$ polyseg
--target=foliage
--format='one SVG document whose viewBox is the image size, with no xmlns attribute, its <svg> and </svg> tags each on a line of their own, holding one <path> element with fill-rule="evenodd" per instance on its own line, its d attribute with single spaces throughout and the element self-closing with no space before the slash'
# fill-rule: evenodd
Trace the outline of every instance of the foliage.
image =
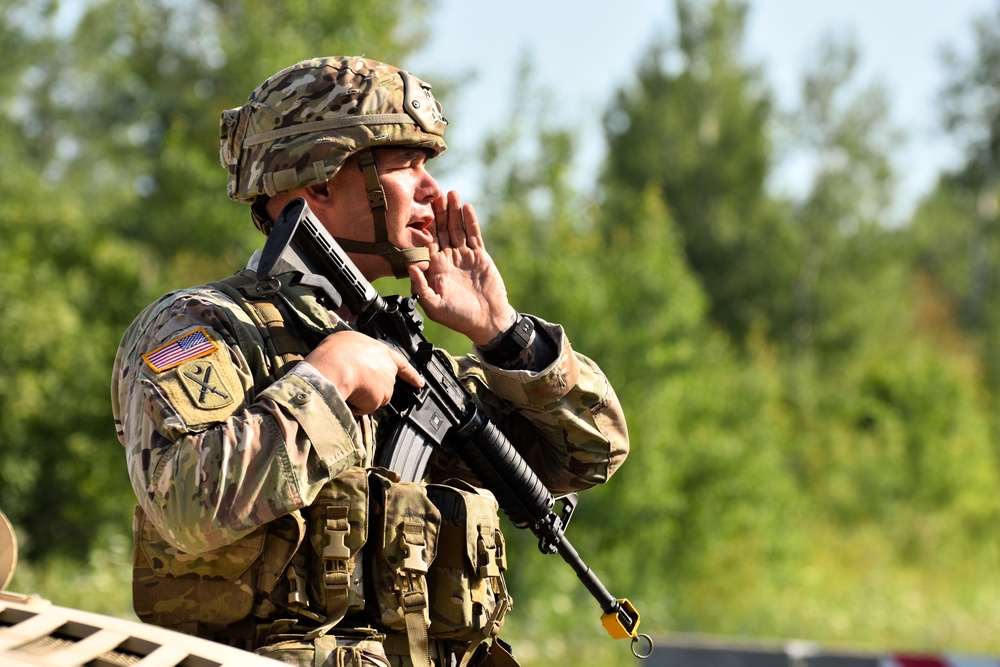
<svg viewBox="0 0 1000 667">
<path fill-rule="evenodd" d="M 900 143 L 882 87 L 857 81 L 858 48 L 848 40 L 824 39 L 805 68 L 797 109 L 775 109 L 763 72 L 745 62 L 741 45 L 749 4 L 735 0 L 676 0 L 677 33 L 657 37 L 605 115 L 607 161 L 592 192 L 574 188 L 575 142 L 523 65 L 510 121 L 481 147 L 488 177 L 477 209 L 515 307 L 562 324 L 576 349 L 600 362 L 627 413 L 633 452 L 611 483 L 584 493 L 569 534 L 581 554 L 616 595 L 628 596 L 643 612 L 643 630 L 658 635 L 681 630 L 765 637 L 793 636 L 849 645 L 1000 651 L 997 639 L 997 462 L 1000 313 L 997 289 L 997 41 L 1000 13 L 980 19 L 971 56 L 951 55 L 943 121 L 967 157 L 906 221 L 892 219 L 893 153 Z M 353 51 L 400 63 L 416 45 L 428 3 L 385 1 L 326 9 L 306 0 L 270 5 L 234 0 L 91 0 L 76 18 L 60 3 L 0 0 L 0 32 L 7 65 L 0 74 L 0 192 L 5 202 L 0 229 L 0 507 L 15 521 L 26 552 L 14 586 L 42 593 L 61 604 L 126 614 L 129 518 L 133 501 L 110 414 L 108 378 L 118 337 L 138 310 L 165 290 L 227 274 L 260 242 L 242 207 L 227 201 L 216 155 L 218 112 L 237 105 L 265 77 L 303 56 Z M 539 556 L 529 534 L 511 529 L 509 585 L 517 601 L 508 630 L 524 663 L 625 663 L 629 652 L 601 635 L 596 605 L 560 560 Z M 767 187 L 780 154 L 809 166 L 803 191 L 778 194 Z M 463 351 L 469 343 L 431 324 L 429 337 L 450 350 Z"/>
<path fill-rule="evenodd" d="M 747 4 L 741 2 L 677 2 L 678 35 L 654 42 L 639 68 L 636 84 L 621 91 L 619 101 L 605 115 L 609 154 L 601 181 L 610 194 L 608 221 L 628 225 L 626 217 L 614 211 L 615 201 L 624 201 L 653 185 L 662 193 L 681 232 L 686 259 L 708 293 L 711 318 L 740 340 L 755 326 L 769 324 L 781 307 L 781 285 L 794 269 L 787 261 L 793 241 L 781 213 L 764 194 L 763 187 L 771 162 L 771 142 L 767 132 L 772 103 L 758 73 L 739 62 Z"/>
<path fill-rule="evenodd" d="M 936 189 L 914 217 L 912 247 L 916 259 L 956 305 L 962 330 L 973 336 L 978 344 L 986 382 L 994 398 L 1000 388 L 1000 358 L 997 344 L 1000 331 L 1000 293 L 995 287 L 999 278 L 997 258 L 1000 250 L 997 221 L 1000 192 L 1000 83 L 995 65 L 1000 57 L 995 37 L 1000 29 L 1000 10 L 998 6 L 991 14 L 982 16 L 973 26 L 972 53 L 966 55 L 954 48 L 947 51 L 948 81 L 940 96 L 943 125 L 953 142 L 964 151 L 965 159 L 959 167 L 941 176 Z"/>
<path fill-rule="evenodd" d="M 137 620 L 132 609 L 131 584 L 132 546 L 129 536 L 115 528 L 96 537 L 87 558 L 81 559 L 65 556 L 54 556 L 38 561 L 20 561 L 8 589 L 19 592 L 30 591 L 34 594 L 38 594 L 59 606 L 84 610 L 130 620 Z"/>
<path fill-rule="evenodd" d="M 627 409 L 634 452 L 610 485 L 587 493 L 571 535 L 596 554 L 591 565 L 642 604 L 652 631 L 699 631 L 758 636 L 800 636 L 856 646 L 906 642 L 917 648 L 957 641 L 973 650 L 998 650 L 986 634 L 970 628 L 936 629 L 942 618 L 967 618 L 984 603 L 972 584 L 946 588 L 946 563 L 969 562 L 961 580 L 969 583 L 996 550 L 997 471 L 988 388 L 981 383 L 982 358 L 958 325 L 959 312 L 926 261 L 914 262 L 913 241 L 929 234 L 924 224 L 904 228 L 891 218 L 891 153 L 902 137 L 888 123 L 888 105 L 881 87 L 855 82 L 856 48 L 849 42 L 826 40 L 803 78 L 802 108 L 774 116 L 761 83 L 739 58 L 744 5 L 732 2 L 697 3 L 678 1 L 679 33 L 672 42 L 659 41 L 606 115 L 609 151 L 599 199 L 588 200 L 566 187 L 573 142 L 565 130 L 541 122 L 533 149 L 513 130 L 488 142 L 491 247 L 501 265 L 518 266 L 528 280 L 510 290 L 516 304 L 565 324 L 578 348 L 601 360 Z M 773 194 L 765 187 L 774 143 L 789 146 L 813 165 L 810 184 L 797 200 Z M 587 640 L 575 623 L 586 594 L 529 600 L 532 612 Z M 540 571 L 513 574 L 512 590 L 540 588 L 559 568 L 539 565 Z M 549 650 L 569 650 L 534 626 L 522 631 Z M 517 100 L 543 99 L 529 90 L 519 90 Z M 893 604 L 907 605 L 907 613 L 892 614 Z M 950 611 L 933 611 L 932 597 Z"/>
</svg>

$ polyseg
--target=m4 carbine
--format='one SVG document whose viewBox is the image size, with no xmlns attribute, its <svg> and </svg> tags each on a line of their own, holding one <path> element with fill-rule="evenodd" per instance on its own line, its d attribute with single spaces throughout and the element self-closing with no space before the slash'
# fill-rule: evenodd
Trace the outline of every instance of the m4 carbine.
<svg viewBox="0 0 1000 667">
<path fill-rule="evenodd" d="M 632 638 L 632 653 L 645 658 L 653 651 L 650 637 L 638 633 L 639 613 L 627 599 L 615 599 L 580 557 L 564 533 L 578 500 L 575 493 L 561 498 L 561 512 L 554 512 L 556 500 L 498 427 L 484 415 L 457 377 L 450 362 L 423 335 L 423 320 L 416 308 L 416 297 L 381 296 L 361 273 L 300 197 L 285 205 L 265 245 L 259 262 L 258 279 L 264 281 L 289 272 L 294 276 L 292 284 L 313 289 L 331 310 L 345 305 L 356 318 L 356 329 L 395 348 L 419 371 L 426 383 L 419 389 L 398 379 L 389 406 L 400 424 L 390 439 L 379 444 L 375 464 L 398 473 L 403 480 L 420 482 L 433 449 L 442 445 L 453 449 L 486 488 L 494 494 L 501 508 L 517 528 L 529 528 L 538 539 L 541 553 L 559 553 L 603 608 L 602 624 L 614 639 Z M 647 650 L 637 651 L 637 643 L 645 641 Z"/>
</svg>

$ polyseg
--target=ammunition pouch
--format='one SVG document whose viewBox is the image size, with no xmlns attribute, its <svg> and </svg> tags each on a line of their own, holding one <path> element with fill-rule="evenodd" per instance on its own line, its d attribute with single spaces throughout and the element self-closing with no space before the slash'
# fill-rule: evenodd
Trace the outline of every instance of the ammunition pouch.
<svg viewBox="0 0 1000 667">
<path fill-rule="evenodd" d="M 309 587 L 310 597 L 325 617 L 325 624 L 338 624 L 345 616 L 363 611 L 365 607 L 364 580 L 365 563 L 361 552 L 368 539 L 368 472 L 361 467 L 353 467 L 344 471 L 326 485 L 308 509 L 309 538 L 311 546 Z"/>
<path fill-rule="evenodd" d="M 336 636 L 329 634 L 309 640 L 301 638 L 278 641 L 258 648 L 254 653 L 288 664 L 304 667 L 313 667 L 317 665 L 327 665 L 339 667 L 371 667 L 378 666 L 390 667 L 390 663 L 384 651 L 382 643 L 383 635 L 349 635 L 343 634 Z"/>
<path fill-rule="evenodd" d="M 381 625 L 391 631 L 406 633 L 409 642 L 411 659 L 416 667 L 428 667 L 430 663 L 428 644 L 428 629 L 430 625 L 429 594 L 426 575 L 437 552 L 437 537 L 440 526 L 440 513 L 427 496 L 425 487 L 413 482 L 401 482 L 395 474 L 385 470 L 373 470 L 370 475 L 370 492 L 369 504 L 373 525 L 372 572 Z"/>
<path fill-rule="evenodd" d="M 375 586 L 382 625 L 389 630 L 406 633 L 414 665 L 423 665 L 429 639 L 450 639 L 468 646 L 460 664 L 468 665 L 478 647 L 487 640 L 498 636 L 511 602 L 503 578 L 506 563 L 503 538 L 499 528 L 498 505 L 492 494 L 457 480 L 427 486 L 397 480 L 387 471 L 373 471 L 370 476 L 372 521 L 379 527 L 371 536 L 382 541 L 372 545 Z"/>
<path fill-rule="evenodd" d="M 504 617 L 512 604 L 503 577 L 506 566 L 505 543 L 499 526 L 498 503 L 489 491 L 476 488 L 459 480 L 450 480 L 444 485 L 428 485 L 428 496 L 441 513 L 442 522 L 438 539 L 438 554 L 428 573 L 428 583 L 431 594 L 431 635 L 472 642 L 474 646 L 487 639 L 499 635 Z"/>
</svg>

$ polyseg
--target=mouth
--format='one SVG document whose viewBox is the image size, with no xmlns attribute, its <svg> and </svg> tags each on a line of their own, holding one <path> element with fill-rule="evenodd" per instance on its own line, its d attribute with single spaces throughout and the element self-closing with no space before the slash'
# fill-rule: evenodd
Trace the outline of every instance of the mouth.
<svg viewBox="0 0 1000 667">
<path fill-rule="evenodd" d="M 434 227 L 434 219 L 432 215 L 429 217 L 422 217 L 414 220 L 407 225 L 407 229 L 411 230 L 417 237 L 424 241 L 423 245 L 427 245 L 434 241 L 433 231 Z"/>
</svg>

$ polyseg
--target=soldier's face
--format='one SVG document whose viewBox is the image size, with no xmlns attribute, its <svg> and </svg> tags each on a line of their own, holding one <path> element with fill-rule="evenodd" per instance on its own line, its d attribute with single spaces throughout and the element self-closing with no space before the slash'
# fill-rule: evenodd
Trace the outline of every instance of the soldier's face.
<svg viewBox="0 0 1000 667">
<path fill-rule="evenodd" d="M 374 153 L 382 186 L 386 196 L 386 222 L 389 241 L 401 248 L 426 247 L 435 240 L 433 201 L 443 196 L 439 185 L 427 170 L 428 152 L 417 148 L 375 148 Z M 362 241 L 375 241 L 375 232 L 372 213 L 367 200 L 364 177 L 358 165 L 358 157 L 353 155 L 329 183 L 332 202 L 323 222 L 333 236 Z M 392 275 L 391 264 L 381 256 L 350 253 L 353 261 L 369 280 Z"/>
</svg>

